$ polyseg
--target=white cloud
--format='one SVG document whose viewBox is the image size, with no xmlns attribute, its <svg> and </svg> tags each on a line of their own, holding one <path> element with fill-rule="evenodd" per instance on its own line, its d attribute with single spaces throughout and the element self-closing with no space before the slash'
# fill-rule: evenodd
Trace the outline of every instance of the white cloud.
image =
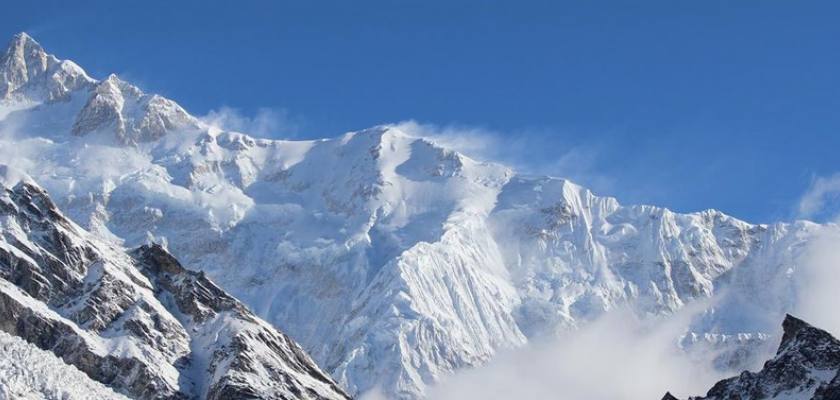
<svg viewBox="0 0 840 400">
<path fill-rule="evenodd" d="M 840 338 L 840 315 L 837 311 L 837 306 L 840 302 L 840 232 L 833 226 L 821 230 L 823 232 L 808 247 L 803 257 L 803 261 L 796 281 L 797 303 L 792 313 L 815 326 L 827 330 Z"/>
<path fill-rule="evenodd" d="M 199 118 L 207 124 L 225 130 L 245 133 L 253 136 L 267 138 L 290 138 L 295 136 L 299 133 L 300 123 L 289 115 L 288 111 L 282 109 L 260 108 L 252 115 L 248 115 L 238 109 L 225 106 L 210 112 Z"/>
<path fill-rule="evenodd" d="M 812 183 L 809 189 L 801 198 L 798 205 L 798 213 L 801 218 L 811 218 L 832 211 L 827 209 L 831 202 L 840 199 L 840 173 L 835 174 L 827 177 L 817 177 Z"/>
<path fill-rule="evenodd" d="M 395 127 L 409 135 L 428 139 L 443 147 L 457 151 L 476 159 L 484 161 L 497 158 L 502 143 L 501 134 L 483 128 L 475 127 L 450 125 L 446 126 L 419 123 L 412 120 L 396 123 Z"/>
<path fill-rule="evenodd" d="M 803 255 L 800 269 L 797 273 L 796 289 L 797 303 L 793 310 L 794 314 L 815 326 L 827 330 L 840 338 L 840 316 L 835 308 L 840 302 L 840 244 L 840 231 L 835 224 L 840 224 L 840 215 L 837 215 L 838 210 L 832 207 L 832 202 L 840 200 L 840 172 L 827 177 L 819 177 L 813 181 L 808 191 L 801 197 L 798 207 L 800 217 L 826 216 L 834 221 L 821 229 L 819 235 L 808 246 Z"/>
<path fill-rule="evenodd" d="M 387 396 L 383 393 L 381 389 L 377 387 L 361 395 L 360 400 L 388 400 Z"/>
<path fill-rule="evenodd" d="M 545 343 L 534 344 L 497 357 L 486 366 L 458 373 L 431 390 L 429 398 L 435 400 L 549 399 L 628 400 L 661 398 L 667 390 L 682 396 L 703 393 L 722 376 L 711 368 L 710 359 L 699 362 L 678 347 L 677 340 L 698 308 L 692 307 L 684 312 L 664 319 L 640 320 L 632 312 L 621 310 L 612 312 L 579 330 Z"/>
</svg>

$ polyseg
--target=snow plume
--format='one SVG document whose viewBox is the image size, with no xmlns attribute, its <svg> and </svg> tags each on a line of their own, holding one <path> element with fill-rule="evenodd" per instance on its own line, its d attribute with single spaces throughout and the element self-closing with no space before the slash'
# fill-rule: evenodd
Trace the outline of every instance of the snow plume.
<svg viewBox="0 0 840 400">
<path fill-rule="evenodd" d="M 840 304 L 840 227 L 840 215 L 836 206 L 840 199 L 840 172 L 827 177 L 819 177 L 813 181 L 808 191 L 802 196 L 798 205 L 799 214 L 803 217 L 821 216 L 834 221 L 821 228 L 818 237 L 809 244 L 802 258 L 801 267 L 797 274 L 796 290 L 797 294 L 797 303 L 793 311 L 799 317 L 804 319 L 813 325 L 829 331 L 836 336 L 840 336 L 840 316 L 837 312 L 837 304 Z"/>
<path fill-rule="evenodd" d="M 498 153 L 503 145 L 501 134 L 480 127 L 459 126 L 439 126 L 431 124 L 423 124 L 410 120 L 394 124 L 396 128 L 411 136 L 424 138 L 430 140 L 443 147 L 454 150 L 476 159 L 484 161 L 497 158 Z"/>
<path fill-rule="evenodd" d="M 525 348 L 502 354 L 485 366 L 456 374 L 431 391 L 429 398 L 434 400 L 507 399 L 515 398 L 530 399 L 558 398 L 563 399 L 620 400 L 659 399 L 667 390 L 682 395 L 702 392 L 722 377 L 712 369 L 710 359 L 699 361 L 681 350 L 677 343 L 690 319 L 703 306 L 699 304 L 668 318 L 649 320 L 640 319 L 631 312 L 623 310 L 613 311 L 583 328 L 548 342 L 534 343 Z"/>
<path fill-rule="evenodd" d="M 499 132 L 479 127 L 456 125 L 441 126 L 422 123 L 410 120 L 393 125 L 410 136 L 425 138 L 443 147 L 457 151 L 479 161 L 496 161 L 514 168 L 521 173 L 539 175 L 547 175 L 564 178 L 586 186 L 597 193 L 612 193 L 616 191 L 616 181 L 597 170 L 601 149 L 588 145 L 574 145 L 563 148 L 556 144 L 564 141 L 558 139 L 556 132 L 538 131 Z"/>
<path fill-rule="evenodd" d="M 200 118 L 206 124 L 223 130 L 240 132 L 263 138 L 287 138 L 296 136 L 299 132 L 301 122 L 291 116 L 288 111 L 284 109 L 260 108 L 252 115 L 248 115 L 238 109 L 229 107 L 222 107 L 216 110 L 212 110 L 206 115 Z"/>
<path fill-rule="evenodd" d="M 798 272 L 797 293 L 797 303 L 793 311 L 796 316 L 805 320 L 813 325 L 830 332 L 836 336 L 840 336 L 840 315 L 837 311 L 837 306 L 840 302 L 840 232 L 836 229 L 824 229 L 822 234 L 809 246 L 803 258 L 802 269 Z"/>
<path fill-rule="evenodd" d="M 5 115 L 16 110 L 14 107 L 6 107 L 0 106 L 0 160 L 3 164 L 18 168 L 22 170 L 29 170 L 37 165 L 36 160 L 39 153 L 47 143 L 46 140 L 38 138 L 26 138 L 19 134 L 21 124 L 16 121 L 9 122 L 4 119 Z"/>
<path fill-rule="evenodd" d="M 831 205 L 840 201 L 840 173 L 836 173 L 827 177 L 817 177 L 812 183 L 809 189 L 801 198 L 798 205 L 798 215 L 802 218 L 812 218 L 822 216 L 826 216 L 830 211 Z"/>
</svg>

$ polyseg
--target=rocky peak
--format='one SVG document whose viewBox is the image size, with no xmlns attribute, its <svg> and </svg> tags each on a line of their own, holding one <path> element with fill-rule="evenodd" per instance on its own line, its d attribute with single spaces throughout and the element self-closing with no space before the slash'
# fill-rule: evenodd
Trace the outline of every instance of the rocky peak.
<svg viewBox="0 0 840 400">
<path fill-rule="evenodd" d="M 145 93 L 137 87 L 112 74 L 97 84 L 86 104 L 77 116 L 72 129 L 72 134 L 79 136 L 100 132 L 108 134 L 114 133 L 118 142 L 122 144 L 134 144 L 153 141 L 162 137 L 171 131 L 198 127 L 198 121 L 176 103 L 160 96 Z"/>
<path fill-rule="evenodd" d="M 11 40 L 0 61 L 0 94 L 4 98 L 17 89 L 25 84 L 31 79 L 45 72 L 48 66 L 48 57 L 41 46 L 28 35 L 25 33 L 18 33 Z"/>
<path fill-rule="evenodd" d="M 813 330 L 815 329 L 802 320 L 795 317 L 787 313 L 782 325 L 783 329 L 783 337 L 779 349 L 781 350 L 786 348 L 792 343 L 799 333 L 805 330 Z M 818 331 L 824 333 L 824 331 Z"/>
<path fill-rule="evenodd" d="M 12 38 L 4 54 L 0 58 L 0 100 L 54 101 L 63 99 L 72 91 L 92 85 L 94 81 L 86 75 L 82 69 L 72 62 L 59 59 L 45 51 L 41 45 L 26 33 L 19 33 Z"/>
<path fill-rule="evenodd" d="M 738 376 L 720 381 L 703 397 L 693 397 L 689 400 L 761 399 L 789 399 L 818 400 L 837 399 L 840 394 L 840 342 L 826 331 L 814 327 L 800 319 L 787 314 L 783 322 L 783 337 L 775 357 L 765 363 L 762 370 L 758 372 L 744 371 Z M 665 399 L 673 399 L 667 393 Z"/>
<path fill-rule="evenodd" d="M 200 123 L 176 103 L 160 96 L 145 93 L 137 87 L 112 74 L 102 81 L 97 81 L 87 76 L 83 69 L 71 61 L 61 60 L 45 51 L 42 46 L 26 33 L 16 34 L 0 58 L 0 101 L 11 104 L 35 104 L 68 101 L 72 96 L 87 101 L 75 115 L 70 133 L 79 136 L 100 132 L 115 136 L 118 144 L 134 144 L 156 140 L 169 132 L 198 127 Z"/>
<path fill-rule="evenodd" d="M 178 307 L 180 313 L 190 316 L 194 322 L 202 322 L 214 317 L 219 313 L 229 311 L 234 311 L 241 316 L 248 315 L 247 309 L 240 303 L 206 278 L 203 273 L 187 270 L 171 254 L 158 244 L 152 244 L 139 247 L 131 252 L 141 270 L 151 281 L 157 292 L 167 292 Z"/>
</svg>

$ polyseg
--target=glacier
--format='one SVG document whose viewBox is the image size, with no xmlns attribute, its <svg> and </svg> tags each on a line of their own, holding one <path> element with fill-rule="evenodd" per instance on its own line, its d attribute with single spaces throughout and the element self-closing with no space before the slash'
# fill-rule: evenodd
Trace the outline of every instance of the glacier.
<svg viewBox="0 0 840 400">
<path fill-rule="evenodd" d="M 561 178 L 525 175 L 501 164 L 471 159 L 428 138 L 416 137 L 402 124 L 382 125 L 328 139 L 295 141 L 258 138 L 228 130 L 189 114 L 173 101 L 144 91 L 112 74 L 101 81 L 88 76 L 80 66 L 49 54 L 33 38 L 21 33 L 12 40 L 0 63 L 0 161 L 26 173 L 43 186 L 66 215 L 101 240 L 121 246 L 161 245 L 188 266 L 199 269 L 265 319 L 297 341 L 353 396 L 377 388 L 391 398 L 422 399 L 428 388 L 455 371 L 486 363 L 499 351 L 520 347 L 537 338 L 572 330 L 618 307 L 630 306 L 641 315 L 669 315 L 697 300 L 715 298 L 716 302 L 687 329 L 685 342 L 711 342 L 740 337 L 749 338 L 775 332 L 774 318 L 796 305 L 796 271 L 811 240 L 838 226 L 804 221 L 753 225 L 714 210 L 683 214 L 656 206 L 625 205 Z"/>
</svg>

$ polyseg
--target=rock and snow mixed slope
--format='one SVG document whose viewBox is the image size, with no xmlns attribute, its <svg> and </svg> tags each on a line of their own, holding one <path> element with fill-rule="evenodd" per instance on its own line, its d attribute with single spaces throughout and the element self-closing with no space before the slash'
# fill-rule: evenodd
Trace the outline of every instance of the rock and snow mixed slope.
<svg viewBox="0 0 840 400">
<path fill-rule="evenodd" d="M 92 398 L 106 400 L 125 400 L 129 398 L 118 394 L 100 383 L 93 380 L 77 369 L 66 364 L 49 351 L 42 350 L 32 344 L 4 332 L 0 332 L 0 400 L 35 400 L 58 399 L 81 399 Z"/>
<path fill-rule="evenodd" d="M 416 398 L 443 376 L 460 368 L 484 363 L 500 349 L 521 346 L 531 338 L 575 327 L 628 302 L 640 313 L 668 314 L 695 300 L 718 295 L 723 287 L 733 288 L 716 307 L 693 326 L 688 342 L 750 337 L 773 329 L 762 320 L 745 318 L 737 312 L 751 306 L 755 315 L 777 314 L 791 307 L 793 278 L 803 249 L 812 238 L 833 227 L 807 223 L 752 225 L 712 210 L 687 215 L 652 206 L 626 206 L 562 179 L 524 176 L 497 164 L 476 161 L 424 139 L 413 137 L 400 125 L 381 126 L 325 140 L 301 141 L 266 140 L 222 130 L 191 116 L 173 102 L 144 92 L 113 76 L 98 82 L 76 67 L 66 74 L 44 73 L 66 63 L 46 54 L 30 37 L 16 36 L 0 65 L 7 89 L 0 103 L 0 159 L 27 172 L 43 185 L 71 218 L 103 240 L 131 247 L 159 242 L 186 264 L 200 269 L 260 315 L 295 338 L 342 385 L 354 394 L 377 387 L 393 398 Z"/>
<path fill-rule="evenodd" d="M 258 398 L 275 399 L 343 399 L 348 398 L 295 342 L 252 314 L 245 306 L 216 286 L 202 274 L 185 269 L 159 245 L 142 246 L 128 253 L 118 246 L 102 242 L 65 217 L 42 188 L 24 174 L 0 165 L 0 330 L 19 337 L 59 357 L 97 381 L 133 398 L 144 399 L 182 399 L 195 398 L 218 399 Z"/>
<path fill-rule="evenodd" d="M 691 397 L 690 400 L 764 399 L 769 400 L 795 399 L 800 400 L 827 400 L 840 399 L 840 342 L 827 332 L 811 326 L 800 319 L 787 315 L 783 323 L 783 336 L 775 357 L 765 363 L 762 369 L 757 372 L 746 371 L 738 376 L 723 380 L 714 385 L 704 397 Z M 670 393 L 665 395 L 664 400 L 677 400 Z"/>
</svg>

